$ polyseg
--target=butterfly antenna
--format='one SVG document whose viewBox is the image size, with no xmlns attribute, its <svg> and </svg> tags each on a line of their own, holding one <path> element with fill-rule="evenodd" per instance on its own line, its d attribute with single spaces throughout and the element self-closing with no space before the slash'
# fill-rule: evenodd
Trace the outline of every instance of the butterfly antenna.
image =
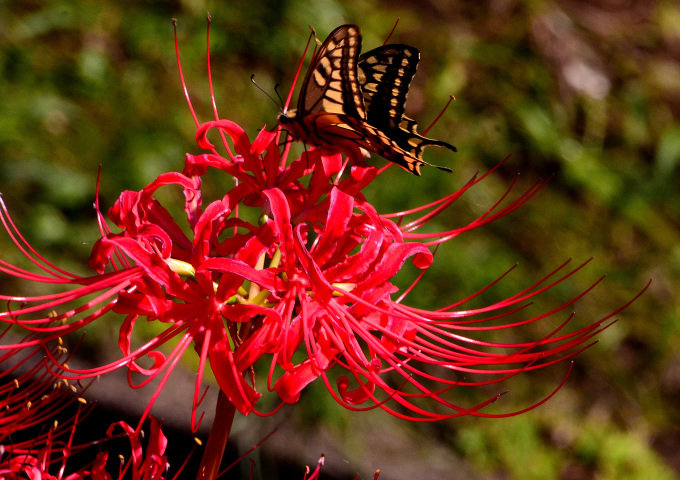
<svg viewBox="0 0 680 480">
<path fill-rule="evenodd" d="M 277 83 L 274 88 L 275 92 L 276 93 L 281 105 L 283 105 L 283 101 L 279 90 L 280 86 L 281 85 Z"/>
<path fill-rule="evenodd" d="M 383 44 L 384 45 L 386 45 L 390 39 L 392 35 L 395 31 L 398 24 L 400 20 L 400 17 L 397 17 L 397 19 L 392 29 L 385 40 Z"/>
<path fill-rule="evenodd" d="M 278 86 L 278 84 L 276 85 L 275 90 L 280 101 L 280 103 L 277 103 L 276 99 L 275 99 L 254 81 L 255 74 L 251 74 L 251 82 L 274 103 L 281 113 L 284 113 L 282 105 L 283 103 L 280 96 L 276 90 Z"/>
</svg>

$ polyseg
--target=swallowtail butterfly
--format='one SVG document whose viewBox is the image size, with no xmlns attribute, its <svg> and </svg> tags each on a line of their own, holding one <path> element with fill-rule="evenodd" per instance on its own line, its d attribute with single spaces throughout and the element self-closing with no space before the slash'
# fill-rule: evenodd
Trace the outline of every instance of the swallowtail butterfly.
<svg viewBox="0 0 680 480">
<path fill-rule="evenodd" d="M 358 26 L 344 25 L 335 29 L 323 43 L 314 57 L 303 82 L 296 109 L 279 115 L 278 121 L 295 138 L 311 145 L 330 147 L 348 142 L 356 144 L 367 157 L 371 151 L 419 176 L 421 164 L 451 172 L 448 168 L 429 164 L 422 159 L 423 149 L 428 146 L 441 146 L 456 152 L 455 147 L 445 142 L 426 138 L 417 133 L 417 123 L 403 114 L 410 83 L 416 71 L 420 56 L 418 50 L 410 46 L 394 44 L 381 46 L 360 56 L 361 36 Z"/>
</svg>

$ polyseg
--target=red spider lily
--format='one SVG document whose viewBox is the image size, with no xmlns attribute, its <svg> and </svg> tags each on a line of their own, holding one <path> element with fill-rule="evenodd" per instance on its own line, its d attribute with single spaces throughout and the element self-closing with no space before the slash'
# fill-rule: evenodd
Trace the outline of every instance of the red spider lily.
<svg viewBox="0 0 680 480">
<path fill-rule="evenodd" d="M 496 304 L 473 310 L 459 310 L 465 300 L 436 311 L 419 311 L 403 304 L 390 280 L 408 259 L 425 270 L 434 258 L 429 248 L 510 212 L 533 195 L 540 184 L 503 207 L 498 204 L 469 225 L 435 235 L 418 235 L 417 230 L 483 178 L 473 179 L 458 192 L 416 213 L 416 218 L 400 226 L 391 219 L 406 215 L 379 215 L 350 179 L 333 181 L 326 166 L 340 163 L 316 149 L 284 166 L 273 136 L 264 130 L 252 144 L 234 123 L 222 120 L 200 126 L 198 144 L 210 148 L 204 137 L 209 128 L 220 128 L 234 140 L 235 155 L 226 158 L 211 154 L 188 156 L 184 173 L 165 173 L 140 192 L 124 192 L 108 214 L 121 232 L 104 234 L 93 249 L 89 264 L 102 274 L 84 278 L 66 274 L 43 259 L 20 236 L 2 203 L 4 225 L 22 251 L 48 274 L 39 276 L 3 263 L 4 272 L 35 281 L 74 285 L 78 288 L 53 295 L 32 298 L 1 296 L 8 301 L 20 301 L 24 304 L 0 315 L 6 321 L 41 334 L 42 343 L 79 329 L 110 311 L 125 315 L 120 331 L 121 360 L 97 369 L 73 370 L 52 359 L 69 376 L 80 378 L 96 376 L 123 365 L 148 377 L 142 385 L 161 374 L 166 376 L 193 341 L 203 366 L 209 361 L 220 386 L 237 409 L 247 415 L 260 396 L 251 382 L 251 367 L 268 353 L 271 357 L 267 384 L 286 404 L 296 402 L 303 387 L 321 376 L 339 401 L 348 407 L 368 401 L 399 416 L 432 420 L 465 414 L 488 415 L 478 410 L 489 402 L 461 408 L 443 397 L 452 386 L 482 384 L 560 361 L 580 351 L 610 317 L 574 332 L 561 333 L 567 321 L 561 322 L 550 335 L 531 343 L 505 344 L 476 341 L 474 331 L 513 327 L 545 319 L 570 305 L 581 296 L 542 315 L 491 328 L 487 323 L 520 310 L 533 297 L 574 274 L 580 267 L 563 272 L 566 264 L 537 283 Z M 202 208 L 201 177 L 209 167 L 220 168 L 242 180 L 222 198 Z M 189 235 L 153 195 L 160 187 L 182 187 Z M 132 347 L 132 333 L 139 317 L 167 324 L 166 330 L 137 349 Z M 448 413 L 427 411 L 416 404 L 419 397 L 428 397 L 452 410 Z M 289 176 L 290 169 L 305 170 L 309 157 L 312 177 L 308 186 Z M 475 382 L 454 377 L 451 372 L 491 374 L 494 379 Z M 341 377 L 333 389 L 326 372 L 333 366 L 345 368 L 349 375 Z M 238 205 L 258 210 L 259 221 L 248 221 L 236 215 Z M 162 354 L 159 347 L 174 338 L 179 340 L 169 355 Z M 97 297 L 74 308 L 66 308 L 70 303 L 95 292 Z M 400 404 L 416 415 L 399 414 L 386 400 Z M 202 370 L 198 373 L 195 399 L 198 406 Z M 154 363 L 144 368 L 136 361 L 148 356 Z M 48 316 L 26 319 L 29 314 L 49 311 Z M 353 167 L 361 178 L 371 168 Z M 403 380 L 390 385 L 392 370 Z M 295 354 L 302 351 L 307 355 L 301 362 Z M 432 366 L 440 368 L 441 374 L 432 373 Z M 36 344 L 37 338 L 22 344 Z"/>
<path fill-rule="evenodd" d="M 68 457 L 87 447 L 73 445 L 73 433 L 79 421 L 88 415 L 93 406 L 76 396 L 78 390 L 63 380 L 56 381 L 42 362 L 42 346 L 25 349 L 9 349 L 0 355 L 0 443 L 2 450 L 0 457 L 0 478 L 62 478 Z M 63 357 L 66 353 L 63 348 L 57 345 L 52 352 L 55 357 Z M 10 329 L 5 329 L 0 335 L 3 340 Z M 60 472 L 53 476 L 47 472 Z M 74 414 L 68 410 L 76 409 Z"/>
<path fill-rule="evenodd" d="M 114 423 L 108 430 L 105 437 L 94 442 L 75 444 L 74 437 L 77 428 L 90 414 L 96 404 L 86 402 L 81 396 L 86 389 L 77 389 L 60 379 L 55 382 L 52 374 L 45 367 L 42 348 L 7 349 L 0 357 L 0 479 L 59 479 L 70 480 L 83 479 L 104 480 L 123 479 L 130 472 L 133 479 L 161 480 L 166 478 L 168 463 L 164 453 L 167 442 L 156 419 L 150 416 L 149 439 L 144 448 L 141 442 L 142 431 L 136 431 L 124 422 Z M 122 436 L 114 431 L 119 426 L 131 444 L 131 457 L 126 461 L 121 459 L 118 473 L 113 477 L 107 469 L 108 452 L 101 450 L 106 441 Z M 53 348 L 51 355 L 64 361 L 68 353 L 58 345 Z M 7 328 L 0 336 L 3 340 L 8 333 Z M 25 338 L 22 343 L 30 343 L 31 338 Z"/>
<path fill-rule="evenodd" d="M 167 441 L 161 430 L 159 423 L 154 417 L 150 416 L 150 438 L 145 448 L 142 446 L 140 433 L 123 421 L 111 425 L 102 441 L 79 445 L 73 445 L 73 436 L 79 423 L 84 417 L 77 413 L 66 428 L 56 426 L 44 434 L 44 439 L 38 438 L 24 441 L 20 444 L 12 443 L 3 448 L 2 457 L 0 461 L 0 478 L 7 479 L 39 478 L 49 480 L 78 480 L 82 479 L 103 480 L 121 479 L 130 477 L 134 480 L 166 480 L 169 464 L 164 453 Z M 109 452 L 105 451 L 96 452 L 94 448 L 98 443 L 121 436 L 115 433 L 116 427 L 122 428 L 130 442 L 131 456 L 127 461 L 121 456 L 118 471 L 112 475 L 107 467 Z M 73 470 L 70 460 L 74 455 L 87 449 L 93 452 L 94 460 L 84 466 L 76 467 L 74 472 L 66 474 L 67 470 Z M 12 426 L 14 434 L 20 433 L 24 426 L 20 423 L 13 422 Z M 83 460 L 82 452 L 76 461 L 80 466 Z"/>
<path fill-rule="evenodd" d="M 127 462 L 121 463 L 117 478 L 125 478 L 127 471 L 130 470 L 133 480 L 166 480 L 169 465 L 165 452 L 167 444 L 167 439 L 162 432 L 160 423 L 151 415 L 149 427 L 150 435 L 145 449 L 142 445 L 140 431 L 121 421 L 110 425 L 106 433 L 107 437 L 113 437 L 116 429 L 121 429 L 130 442 L 131 456 Z M 92 478 L 111 479 L 110 475 L 105 469 L 108 452 L 103 452 L 98 455 L 92 471 Z"/>
<path fill-rule="evenodd" d="M 63 292 L 37 297 L 2 295 L 0 299 L 20 304 L 0 315 L 2 320 L 41 336 L 18 344 L 24 347 L 48 342 L 84 327 L 110 311 L 124 316 L 118 342 L 123 355 L 116 362 L 85 370 L 70 369 L 50 355 L 55 375 L 86 379 L 126 365 L 130 372 L 130 385 L 137 388 L 161 376 L 158 393 L 182 355 L 193 344 L 200 360 L 194 395 L 193 426 L 201 395 L 202 371 L 209 362 L 220 388 L 234 407 L 247 416 L 262 395 L 255 382 L 255 363 L 267 363 L 266 389 L 277 393 L 283 403 L 295 403 L 306 385 L 320 377 L 336 400 L 348 408 L 367 403 L 403 418 L 430 421 L 465 415 L 500 416 L 480 411 L 501 394 L 473 406 L 460 406 L 452 399 L 454 387 L 489 384 L 567 359 L 590 345 L 594 336 L 608 326 L 610 319 L 627 305 L 579 330 L 564 332 L 570 317 L 558 319 L 551 332 L 531 343 L 496 343 L 479 339 L 485 331 L 519 327 L 534 322 L 551 320 L 595 286 L 590 286 L 574 299 L 538 316 L 519 317 L 532 299 L 578 272 L 584 265 L 569 269 L 568 261 L 542 279 L 510 297 L 480 309 L 462 309 L 463 305 L 477 294 L 436 310 L 424 311 L 404 305 L 405 295 L 390 281 L 408 260 L 425 271 L 433 261 L 432 248 L 511 212 L 533 196 L 544 184 L 539 182 L 513 200 L 508 200 L 511 189 L 482 216 L 467 225 L 435 234 L 422 234 L 417 231 L 492 172 L 472 179 L 458 191 L 434 203 L 408 212 L 380 215 L 361 193 L 364 187 L 379 176 L 378 169 L 359 164 L 355 150 L 347 156 L 312 147 L 298 158 L 290 158 L 288 147 L 278 148 L 279 133 L 262 130 L 252 142 L 240 126 L 215 114 L 216 120 L 198 125 L 197 142 L 206 153 L 186 156 L 184 172 L 165 173 L 139 192 L 125 191 L 107 215 L 118 230 L 112 232 L 99 213 L 102 237 L 95 245 L 88 263 L 98 273 L 85 278 L 65 272 L 41 257 L 20 235 L 2 202 L 2 222 L 17 246 L 44 274 L 35 274 L 2 261 L 0 271 L 35 282 L 58 284 Z M 202 181 L 209 167 L 235 178 L 237 183 L 219 199 L 204 203 Z M 132 346 L 133 332 L 139 319 L 161 322 L 165 330 L 139 347 Z M 182 220 L 156 198 L 157 189 L 170 187 L 181 191 L 184 213 Z M 206 135 L 215 129 L 221 136 L 226 154 L 220 155 Z M 145 375 L 145 381 L 134 385 L 131 374 Z M 329 372 L 344 372 L 333 382 Z M 139 360 L 151 360 L 151 365 L 143 366 Z M 161 351 L 169 343 L 169 354 Z"/>
<path fill-rule="evenodd" d="M 114 427 L 122 427 L 131 442 L 132 455 L 127 462 L 121 457 L 119 470 L 113 476 L 107 468 L 108 452 L 104 451 L 95 454 L 93 462 L 83 467 L 77 467 L 75 472 L 66 474 L 67 469 L 71 467 L 69 460 L 74 454 L 86 449 L 92 450 L 97 442 L 76 446 L 72 444 L 72 438 L 78 423 L 82 419 L 76 418 L 67 430 L 60 432 L 51 429 L 45 442 L 41 444 L 36 440 L 24 442 L 26 448 L 18 448 L 15 444 L 5 448 L 0 466 L 0 479 L 17 479 L 30 478 L 50 480 L 78 480 L 82 479 L 107 480 L 129 478 L 129 471 L 133 480 L 163 480 L 167 479 L 168 462 L 163 453 L 167 442 L 161 431 L 159 423 L 154 417 L 150 417 L 150 439 L 145 450 L 142 446 L 139 432 L 123 422 L 111 425 L 106 434 L 108 439 L 114 438 Z M 82 462 L 82 454 L 77 459 Z M 65 442 L 61 437 L 67 437 Z M 20 429 L 21 425 L 14 427 Z"/>
</svg>

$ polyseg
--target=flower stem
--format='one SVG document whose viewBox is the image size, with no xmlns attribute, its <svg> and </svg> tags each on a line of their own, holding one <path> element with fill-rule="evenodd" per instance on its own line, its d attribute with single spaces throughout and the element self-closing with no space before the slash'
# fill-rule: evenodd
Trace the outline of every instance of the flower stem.
<svg viewBox="0 0 680 480">
<path fill-rule="evenodd" d="M 224 393 L 220 390 L 218 397 L 214 422 L 213 423 L 198 473 L 197 480 L 212 480 L 217 478 L 220 466 L 235 414 L 235 407 L 228 399 Z"/>
</svg>

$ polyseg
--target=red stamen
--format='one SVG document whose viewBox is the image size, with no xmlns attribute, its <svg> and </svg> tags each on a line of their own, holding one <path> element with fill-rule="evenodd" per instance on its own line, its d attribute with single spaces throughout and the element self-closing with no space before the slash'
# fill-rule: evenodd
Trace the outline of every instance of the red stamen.
<svg viewBox="0 0 680 480">
<path fill-rule="evenodd" d="M 427 135 L 427 134 L 432 127 L 436 124 L 443 115 L 450 105 L 453 100 L 456 98 L 452 95 L 450 95 L 448 100 L 445 106 L 438 115 L 428 127 L 423 131 L 422 135 Z"/>
<path fill-rule="evenodd" d="M 398 24 L 400 20 L 400 17 L 397 17 L 397 18 L 394 25 L 391 30 L 384 42 L 383 45 L 386 45 L 389 41 L 391 37 L 395 31 Z"/>
</svg>

